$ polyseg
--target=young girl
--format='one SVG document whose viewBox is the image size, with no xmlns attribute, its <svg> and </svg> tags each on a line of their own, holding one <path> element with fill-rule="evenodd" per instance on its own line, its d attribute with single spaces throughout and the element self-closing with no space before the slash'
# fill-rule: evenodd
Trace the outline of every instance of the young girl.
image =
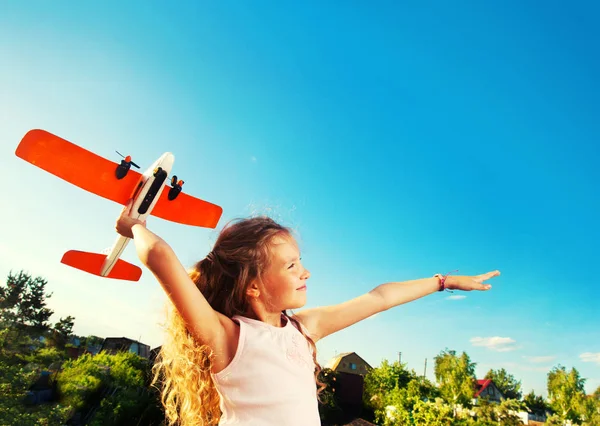
<svg viewBox="0 0 600 426">
<path fill-rule="evenodd" d="M 189 272 L 185 270 L 168 244 L 145 227 L 145 223 L 130 218 L 131 202 L 117 219 L 116 230 L 122 235 L 133 239 L 139 258 L 161 284 L 172 303 L 167 336 L 155 366 L 155 379 L 162 382 L 162 399 L 169 425 L 200 425 L 313 426 L 320 425 L 317 396 L 319 384 L 316 380 L 320 367 L 317 362 L 315 342 L 374 314 L 444 289 L 471 290 L 487 290 L 492 287 L 483 282 L 500 274 L 498 270 L 477 276 L 436 276 L 412 281 L 385 283 L 361 296 L 338 305 L 303 310 L 291 316 L 286 311 L 303 307 L 306 302 L 307 281 L 311 274 L 301 263 L 299 250 L 290 230 L 265 217 L 254 217 L 229 224 L 221 232 L 211 252 Z"/>
</svg>

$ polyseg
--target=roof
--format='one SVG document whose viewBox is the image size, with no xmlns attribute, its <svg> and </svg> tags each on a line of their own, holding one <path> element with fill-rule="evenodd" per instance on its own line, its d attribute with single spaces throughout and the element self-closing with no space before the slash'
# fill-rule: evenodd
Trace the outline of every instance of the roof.
<svg viewBox="0 0 600 426">
<path fill-rule="evenodd" d="M 491 379 L 478 379 L 480 380 L 476 380 L 476 386 L 477 390 L 475 394 L 475 398 L 477 398 L 481 393 L 484 390 L 493 382 Z"/>
<path fill-rule="evenodd" d="M 372 368 L 364 359 L 354 352 L 345 352 L 347 353 L 342 353 L 329 360 L 330 361 L 326 364 L 325 368 L 329 368 L 333 370 L 335 370 L 338 366 L 342 359 L 346 357 L 347 356 L 354 354 L 355 355 L 360 359 L 370 368 Z"/>
</svg>

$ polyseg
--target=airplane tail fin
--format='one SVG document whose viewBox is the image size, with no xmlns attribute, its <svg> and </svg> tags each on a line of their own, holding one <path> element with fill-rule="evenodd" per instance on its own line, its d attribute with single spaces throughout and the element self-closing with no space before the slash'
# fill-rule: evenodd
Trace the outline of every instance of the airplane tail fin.
<svg viewBox="0 0 600 426">
<path fill-rule="evenodd" d="M 95 275 L 102 276 L 101 273 L 102 266 L 107 256 L 103 254 L 85 252 L 73 250 L 70 250 L 63 255 L 61 262 L 62 263 L 75 268 Z M 140 268 L 121 259 L 119 259 L 106 277 L 116 279 L 134 281 L 138 281 L 141 276 L 142 272 Z"/>
</svg>

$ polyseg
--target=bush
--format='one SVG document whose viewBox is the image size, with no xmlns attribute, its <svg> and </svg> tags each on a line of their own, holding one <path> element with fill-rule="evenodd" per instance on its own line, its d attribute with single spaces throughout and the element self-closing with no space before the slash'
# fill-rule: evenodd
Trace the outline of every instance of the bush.
<svg viewBox="0 0 600 426">
<path fill-rule="evenodd" d="M 115 355 L 111 355 L 103 352 L 95 356 L 86 354 L 75 360 L 65 362 L 58 380 L 61 402 L 73 407 L 77 410 L 95 426 L 110 425 L 131 425 L 132 419 L 136 419 L 139 424 L 159 424 L 157 420 L 163 417 L 157 393 L 145 386 L 150 373 L 150 365 L 147 360 L 132 353 L 121 352 Z"/>
</svg>

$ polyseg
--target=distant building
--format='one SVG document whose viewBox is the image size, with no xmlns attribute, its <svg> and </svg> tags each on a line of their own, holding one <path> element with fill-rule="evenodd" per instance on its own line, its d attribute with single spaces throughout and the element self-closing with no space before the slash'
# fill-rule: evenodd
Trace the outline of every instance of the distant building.
<svg viewBox="0 0 600 426">
<path fill-rule="evenodd" d="M 354 352 L 348 352 L 340 354 L 333 358 L 327 363 L 326 368 L 329 368 L 338 373 L 345 373 L 364 376 L 373 368 L 368 363 Z"/>
<path fill-rule="evenodd" d="M 337 377 L 336 382 L 336 392 L 340 407 L 346 413 L 357 416 L 362 412 L 362 404 L 364 381 L 364 377 L 372 368 L 366 361 L 354 352 L 349 352 L 340 354 L 330 360 L 325 366 L 336 372 Z"/>
<path fill-rule="evenodd" d="M 105 351 L 108 353 L 115 354 L 119 352 L 129 352 L 134 353 L 142 357 L 146 358 L 150 358 L 150 346 L 134 340 L 128 338 L 122 337 L 118 338 L 114 337 L 105 338 L 105 339 L 102 345 L 101 351 Z"/>
<path fill-rule="evenodd" d="M 479 399 L 484 398 L 491 402 L 500 403 L 504 396 L 499 390 L 491 379 L 485 379 L 481 380 L 477 380 L 475 386 L 475 393 L 473 403 L 476 406 Z"/>
</svg>

